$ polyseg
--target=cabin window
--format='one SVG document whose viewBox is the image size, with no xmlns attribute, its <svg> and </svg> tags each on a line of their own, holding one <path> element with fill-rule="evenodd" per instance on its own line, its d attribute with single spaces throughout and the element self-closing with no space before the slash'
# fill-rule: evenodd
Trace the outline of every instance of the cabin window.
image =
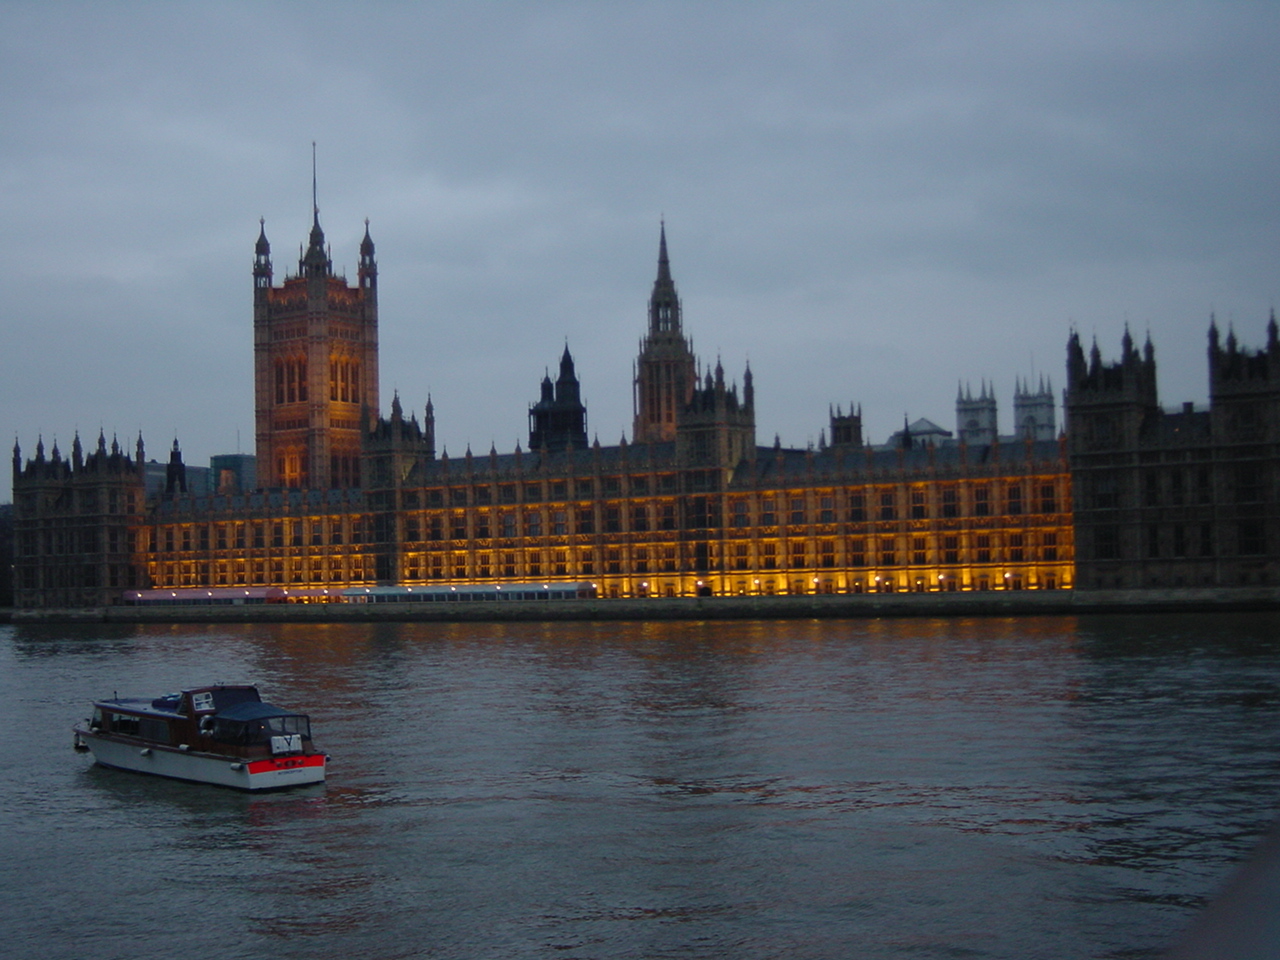
<svg viewBox="0 0 1280 960">
<path fill-rule="evenodd" d="M 168 721 L 149 717 L 139 719 L 139 734 L 142 738 L 158 742 L 166 743 L 170 742 L 170 725 Z"/>
<path fill-rule="evenodd" d="M 124 715 L 120 714 L 109 714 L 111 732 L 134 737 L 139 735 L 139 718 L 135 716 Z"/>
</svg>

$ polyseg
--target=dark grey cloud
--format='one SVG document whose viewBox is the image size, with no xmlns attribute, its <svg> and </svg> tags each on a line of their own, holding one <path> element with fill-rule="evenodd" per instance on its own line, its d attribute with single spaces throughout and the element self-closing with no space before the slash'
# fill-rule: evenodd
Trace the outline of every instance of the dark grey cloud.
<svg viewBox="0 0 1280 960">
<path fill-rule="evenodd" d="M 739 377 L 748 357 L 756 377 L 760 441 L 816 441 L 830 403 L 861 402 L 871 439 L 883 439 L 907 413 L 950 425 L 957 382 L 994 381 L 1007 412 L 1015 377 L 1061 376 L 1065 338 L 1073 325 L 1114 356 L 1125 324 L 1156 341 L 1163 401 L 1205 400 L 1204 338 L 1210 310 L 1256 345 L 1276 296 L 1280 205 L 1277 187 L 1280 9 L 1256 3 L 508 4 L 3 5 L 0 11 L 0 315 L 4 333 L 2 428 L 23 441 L 142 430 L 157 455 L 176 433 L 192 461 L 253 444 L 249 259 L 262 215 L 280 274 L 310 226 L 310 141 L 319 142 L 321 216 L 337 264 L 352 274 L 365 216 L 370 218 L 381 267 L 382 391 L 418 409 L 432 392 L 441 440 L 452 452 L 526 439 L 526 406 L 567 339 L 578 363 L 592 428 L 608 444 L 630 429 L 631 368 L 655 266 L 658 218 L 666 216 L 675 275 L 697 352 Z"/>
</svg>

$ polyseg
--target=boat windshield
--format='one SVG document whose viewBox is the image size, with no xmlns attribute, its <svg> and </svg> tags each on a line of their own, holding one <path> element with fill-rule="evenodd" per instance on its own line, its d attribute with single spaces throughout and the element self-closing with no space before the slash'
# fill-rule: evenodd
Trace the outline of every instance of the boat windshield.
<svg viewBox="0 0 1280 960">
<path fill-rule="evenodd" d="M 308 740 L 311 736 L 308 716 L 289 712 L 265 703 L 245 702 L 215 715 L 211 736 L 217 741 L 230 744 L 253 745 L 269 743 L 273 736 L 299 735 Z"/>
</svg>

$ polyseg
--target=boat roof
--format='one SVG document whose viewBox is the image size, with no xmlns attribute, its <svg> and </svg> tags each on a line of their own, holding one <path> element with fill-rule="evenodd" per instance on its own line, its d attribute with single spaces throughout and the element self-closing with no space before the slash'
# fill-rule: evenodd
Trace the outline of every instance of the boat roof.
<svg viewBox="0 0 1280 960">
<path fill-rule="evenodd" d="M 94 701 L 94 706 L 115 709 L 122 709 L 134 713 L 166 717 L 181 716 L 177 709 L 178 702 L 174 700 L 174 709 L 168 708 L 167 703 L 161 705 L 163 701 L 139 698 L 120 698 L 116 698 Z"/>
<path fill-rule="evenodd" d="M 168 717 L 182 715 L 180 709 L 183 696 L 207 692 L 215 693 L 230 692 L 238 704 L 256 704 L 261 702 L 256 686 L 249 684 L 215 684 L 185 688 L 179 693 L 173 693 L 152 699 L 118 697 L 94 701 L 94 706 L 128 710 L 137 713 Z M 224 699 L 218 696 L 215 701 Z M 235 697 L 237 693 L 244 697 Z"/>
<path fill-rule="evenodd" d="M 293 711 L 287 710 L 265 702 L 243 701 L 217 713 L 216 718 L 220 720 L 247 721 L 274 717 L 291 716 L 302 716 Z"/>
</svg>

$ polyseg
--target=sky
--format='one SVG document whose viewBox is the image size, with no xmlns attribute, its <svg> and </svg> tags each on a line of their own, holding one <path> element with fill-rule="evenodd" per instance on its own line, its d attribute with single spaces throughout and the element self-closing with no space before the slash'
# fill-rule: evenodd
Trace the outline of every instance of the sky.
<svg viewBox="0 0 1280 960">
<path fill-rule="evenodd" d="M 319 214 L 337 268 L 353 280 L 366 217 L 378 254 L 382 408 L 396 391 L 408 412 L 434 401 L 438 447 L 453 456 L 528 446 L 528 407 L 567 343 L 577 364 L 591 435 L 607 445 L 631 434 L 633 372 L 665 220 L 671 263 L 695 354 L 739 383 L 748 362 L 755 382 L 758 443 L 818 444 L 832 405 L 861 404 L 866 438 L 882 443 L 904 420 L 926 417 L 952 430 L 957 390 L 991 384 L 1008 431 L 1017 380 L 1064 386 L 1065 342 L 1073 329 L 1115 360 L 1125 328 L 1155 344 L 1161 403 L 1207 402 L 1206 336 L 1211 313 L 1247 347 L 1261 347 L 1280 283 L 1280 4 L 1259 2 L 617 3 L 6 3 L 0 9 L 0 426 L 31 457 L 38 437 L 68 453 L 73 437 L 145 438 L 149 458 L 162 458 L 176 436 L 189 463 L 253 448 L 252 251 L 263 217 L 279 283 L 311 228 L 312 142 L 316 142 Z"/>
</svg>

